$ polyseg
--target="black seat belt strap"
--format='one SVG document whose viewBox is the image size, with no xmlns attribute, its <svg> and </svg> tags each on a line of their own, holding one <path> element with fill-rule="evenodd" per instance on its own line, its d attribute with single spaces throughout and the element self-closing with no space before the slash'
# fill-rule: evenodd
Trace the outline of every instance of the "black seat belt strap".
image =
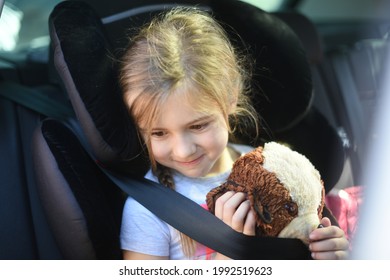
<svg viewBox="0 0 390 280">
<path fill-rule="evenodd" d="M 6 82 L 0 82 L 0 96 L 4 97 L 14 102 L 32 110 L 41 114 L 58 119 L 63 120 L 67 119 L 69 117 L 73 117 L 74 113 L 71 107 L 59 102 L 54 99 L 50 98 L 41 91 L 22 86 L 16 83 Z"/>
</svg>

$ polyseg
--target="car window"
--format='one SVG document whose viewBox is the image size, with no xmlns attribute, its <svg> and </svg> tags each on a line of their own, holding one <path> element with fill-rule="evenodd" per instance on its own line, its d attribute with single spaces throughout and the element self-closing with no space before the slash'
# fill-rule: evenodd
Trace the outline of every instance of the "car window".
<svg viewBox="0 0 390 280">
<path fill-rule="evenodd" d="M 62 0 L 8 0 L 5 1 L 0 21 L 0 51 L 13 52 L 26 48 L 35 47 L 48 44 L 49 40 L 48 35 L 48 16 L 55 5 Z"/>
<path fill-rule="evenodd" d="M 309 0 L 302 0 L 298 6 L 299 11 L 307 16 L 312 20 L 317 22 L 322 21 L 338 21 L 371 20 L 381 18 L 388 19 L 390 14 L 389 10 L 384 8 L 388 3 L 388 1 L 380 0 L 342 0 L 344 1 L 336 0 L 319 1 Z M 355 7 L 352 10 L 351 7 Z"/>
<path fill-rule="evenodd" d="M 283 4 L 283 3 L 287 1 L 283 0 L 275 0 L 271 1 L 267 0 L 243 0 L 243 2 L 246 2 L 258 7 L 259 7 L 264 10 L 270 12 L 278 10 Z"/>
</svg>

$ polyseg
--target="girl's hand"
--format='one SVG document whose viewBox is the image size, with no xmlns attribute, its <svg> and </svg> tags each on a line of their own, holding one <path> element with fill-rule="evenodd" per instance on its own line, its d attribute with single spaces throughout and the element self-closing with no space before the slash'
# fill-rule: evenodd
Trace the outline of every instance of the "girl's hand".
<svg viewBox="0 0 390 280">
<path fill-rule="evenodd" d="M 336 226 L 331 226 L 331 221 L 325 217 L 321 220 L 322 228 L 318 228 L 312 231 L 309 237 L 310 241 L 309 248 L 312 253 L 313 259 L 323 259 L 321 260 L 329 259 L 348 259 L 348 253 L 349 243 L 346 238 L 343 230 Z"/>
<path fill-rule="evenodd" d="M 215 209 L 215 215 L 235 230 L 244 234 L 249 235 L 255 235 L 255 217 L 253 212 L 251 209 L 249 200 L 246 199 L 246 194 L 241 192 L 237 192 L 229 191 L 224 194 L 216 200 Z"/>
<path fill-rule="evenodd" d="M 215 216 L 217 217 L 227 224 L 235 230 L 244 234 L 249 235 L 255 235 L 255 225 L 256 225 L 254 213 L 251 209 L 249 200 L 246 199 L 246 194 L 241 192 L 237 192 L 229 191 L 224 194 L 216 200 L 215 207 Z M 219 253 L 218 252 L 214 259 L 225 260 L 229 258 Z"/>
</svg>

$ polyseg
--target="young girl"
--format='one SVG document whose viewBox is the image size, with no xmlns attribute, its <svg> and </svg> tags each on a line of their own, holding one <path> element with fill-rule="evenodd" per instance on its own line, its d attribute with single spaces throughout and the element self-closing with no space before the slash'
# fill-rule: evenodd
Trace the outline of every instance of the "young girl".
<svg viewBox="0 0 390 280">
<path fill-rule="evenodd" d="M 124 92 L 124 100 L 146 146 L 152 167 L 145 177 L 170 187 L 201 205 L 205 205 L 205 198 L 208 191 L 224 182 L 232 167 L 233 162 L 241 155 L 251 150 L 252 147 L 229 143 L 229 137 L 237 127 L 238 120 L 254 125 L 257 130 L 256 114 L 245 95 L 249 78 L 244 70 L 243 61 L 232 47 L 222 27 L 208 14 L 194 8 L 177 8 L 155 18 L 135 36 L 123 58 L 120 81 Z M 226 257 L 197 243 L 162 221 L 136 201 L 129 197 L 124 208 L 121 232 L 121 243 L 124 259 L 222 259 Z M 255 235 L 255 220 L 248 201 L 243 193 L 228 192 L 216 201 L 215 215 L 237 231 L 250 235 Z M 342 230 L 330 224 L 329 219 L 325 218 L 321 221 L 324 227 L 313 231 L 311 237 L 313 241 L 310 245 L 313 257 L 317 259 L 346 258 L 348 243 Z"/>
</svg>

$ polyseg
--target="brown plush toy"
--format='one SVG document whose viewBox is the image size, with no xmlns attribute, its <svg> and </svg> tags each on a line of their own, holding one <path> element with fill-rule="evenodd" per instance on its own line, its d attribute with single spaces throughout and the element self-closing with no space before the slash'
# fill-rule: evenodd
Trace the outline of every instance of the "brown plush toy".
<svg viewBox="0 0 390 280">
<path fill-rule="evenodd" d="M 325 190 L 319 173 L 307 158 L 301 154 L 292 150 L 286 146 L 273 142 L 268 142 L 263 147 L 259 147 L 237 159 L 229 176 L 225 183 L 211 190 L 207 195 L 207 204 L 210 211 L 214 213 L 215 202 L 217 198 L 229 190 L 246 193 L 256 216 L 256 235 L 301 239 L 305 244 L 309 243 L 308 234 L 319 225 L 324 205 Z"/>
</svg>

